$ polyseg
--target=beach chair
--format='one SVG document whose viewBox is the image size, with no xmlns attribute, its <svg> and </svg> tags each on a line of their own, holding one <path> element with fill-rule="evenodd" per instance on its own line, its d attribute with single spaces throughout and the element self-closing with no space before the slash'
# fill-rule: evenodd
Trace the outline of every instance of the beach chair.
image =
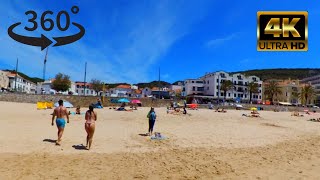
<svg viewBox="0 0 320 180">
<path fill-rule="evenodd" d="M 46 102 L 37 102 L 37 109 L 39 110 L 43 109 L 41 110 L 46 109 L 47 109 Z"/>
<path fill-rule="evenodd" d="M 45 102 L 46 104 L 46 108 L 48 109 L 52 109 L 54 107 L 54 103 L 52 102 Z"/>
</svg>

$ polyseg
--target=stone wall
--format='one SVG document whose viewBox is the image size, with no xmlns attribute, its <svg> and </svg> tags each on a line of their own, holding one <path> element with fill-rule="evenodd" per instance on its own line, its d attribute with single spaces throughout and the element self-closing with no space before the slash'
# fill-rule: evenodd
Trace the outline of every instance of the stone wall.
<svg viewBox="0 0 320 180">
<path fill-rule="evenodd" d="M 40 101 L 51 101 L 56 102 L 61 99 L 68 101 L 74 105 L 76 108 L 76 106 L 87 107 L 91 104 L 97 102 L 97 98 L 101 98 L 100 97 L 94 96 L 82 96 L 60 95 L 41 95 L 27 94 L 5 93 L 0 93 L 0 101 L 16 102 L 21 103 L 31 103 L 35 104 Z M 140 98 L 142 99 L 138 99 L 142 102 L 142 107 L 164 107 L 169 105 L 170 104 L 170 100 L 159 100 L 157 99 L 153 101 L 149 98 Z M 106 98 L 104 98 L 104 100 L 103 105 L 106 107 L 116 105 L 114 106 L 119 106 L 119 104 L 117 104 L 111 103 L 111 98 Z M 113 99 L 120 99 L 118 98 L 112 98 Z"/>
</svg>

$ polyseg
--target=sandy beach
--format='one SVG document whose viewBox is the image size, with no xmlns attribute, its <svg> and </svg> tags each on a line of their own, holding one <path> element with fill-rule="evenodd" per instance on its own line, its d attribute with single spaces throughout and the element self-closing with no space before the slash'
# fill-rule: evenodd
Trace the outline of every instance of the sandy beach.
<svg viewBox="0 0 320 180">
<path fill-rule="evenodd" d="M 290 112 L 280 112 L 260 111 L 261 118 L 252 118 L 241 116 L 251 111 L 239 110 L 230 110 L 226 113 L 218 113 L 208 109 L 188 110 L 189 115 L 175 115 L 166 113 L 166 108 L 155 108 L 158 117 L 155 126 L 155 130 L 168 138 L 164 140 L 151 140 L 150 137 L 142 136 L 147 132 L 148 124 L 146 116 L 149 108 L 140 108 L 136 111 L 130 112 L 119 112 L 106 108 L 97 110 L 98 116 L 92 149 L 88 151 L 81 148 L 85 144 L 84 115 L 70 115 L 70 122 L 66 127 L 61 146 L 55 146 L 56 135 L 57 131 L 56 126 L 51 126 L 51 114 L 53 110 L 37 110 L 35 104 L 0 102 L 0 179 L 142 179 L 320 179 L 320 122 L 306 121 L 311 118 L 319 118 L 320 114 L 308 115 L 301 117 L 293 117 Z M 82 108 L 83 113 L 87 108 Z M 73 113 L 76 109 L 70 109 Z"/>
</svg>

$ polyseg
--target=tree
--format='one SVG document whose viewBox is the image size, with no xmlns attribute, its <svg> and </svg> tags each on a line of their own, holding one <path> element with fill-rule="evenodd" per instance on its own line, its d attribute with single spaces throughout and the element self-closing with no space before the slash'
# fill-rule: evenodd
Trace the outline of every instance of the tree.
<svg viewBox="0 0 320 180">
<path fill-rule="evenodd" d="M 63 92 L 68 91 L 71 86 L 70 76 L 60 73 L 59 73 L 55 76 L 55 80 L 52 83 L 52 89 L 56 90 L 57 92 L 61 91 Z"/>
<path fill-rule="evenodd" d="M 316 93 L 314 88 L 310 85 L 304 85 L 306 86 L 302 87 L 300 95 L 300 98 L 303 104 L 307 105 L 310 100 L 316 96 Z"/>
<path fill-rule="evenodd" d="M 93 79 L 91 80 L 92 88 L 97 94 L 98 97 L 99 92 L 103 90 L 103 82 L 100 82 L 102 81 L 95 79 Z"/>
<path fill-rule="evenodd" d="M 226 96 L 227 92 L 233 88 L 233 84 L 232 81 L 228 80 L 224 81 L 221 83 L 221 88 L 220 88 L 223 92 L 224 90 L 224 100 L 226 100 Z"/>
<path fill-rule="evenodd" d="M 265 88 L 265 93 L 264 93 L 269 99 L 273 104 L 274 97 L 278 95 L 282 94 L 282 92 L 277 82 L 275 81 L 272 81 L 268 82 L 268 83 Z"/>
<path fill-rule="evenodd" d="M 259 85 L 258 84 L 254 82 L 250 82 L 248 85 L 249 97 L 250 95 L 249 100 L 251 102 L 253 92 L 254 93 L 258 93 L 259 91 Z"/>
<path fill-rule="evenodd" d="M 297 100 L 299 99 L 300 95 L 300 93 L 296 91 L 293 91 L 291 94 L 291 103 L 294 103 L 292 102 L 298 103 Z"/>
</svg>

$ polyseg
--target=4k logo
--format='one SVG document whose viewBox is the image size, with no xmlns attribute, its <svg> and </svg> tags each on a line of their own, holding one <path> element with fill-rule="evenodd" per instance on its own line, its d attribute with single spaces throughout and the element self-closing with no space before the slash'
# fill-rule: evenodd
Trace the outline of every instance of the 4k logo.
<svg viewBox="0 0 320 180">
<path fill-rule="evenodd" d="M 260 51 L 308 51 L 308 12 L 258 12 L 258 18 L 257 39 L 258 37 L 257 50 Z"/>
</svg>

